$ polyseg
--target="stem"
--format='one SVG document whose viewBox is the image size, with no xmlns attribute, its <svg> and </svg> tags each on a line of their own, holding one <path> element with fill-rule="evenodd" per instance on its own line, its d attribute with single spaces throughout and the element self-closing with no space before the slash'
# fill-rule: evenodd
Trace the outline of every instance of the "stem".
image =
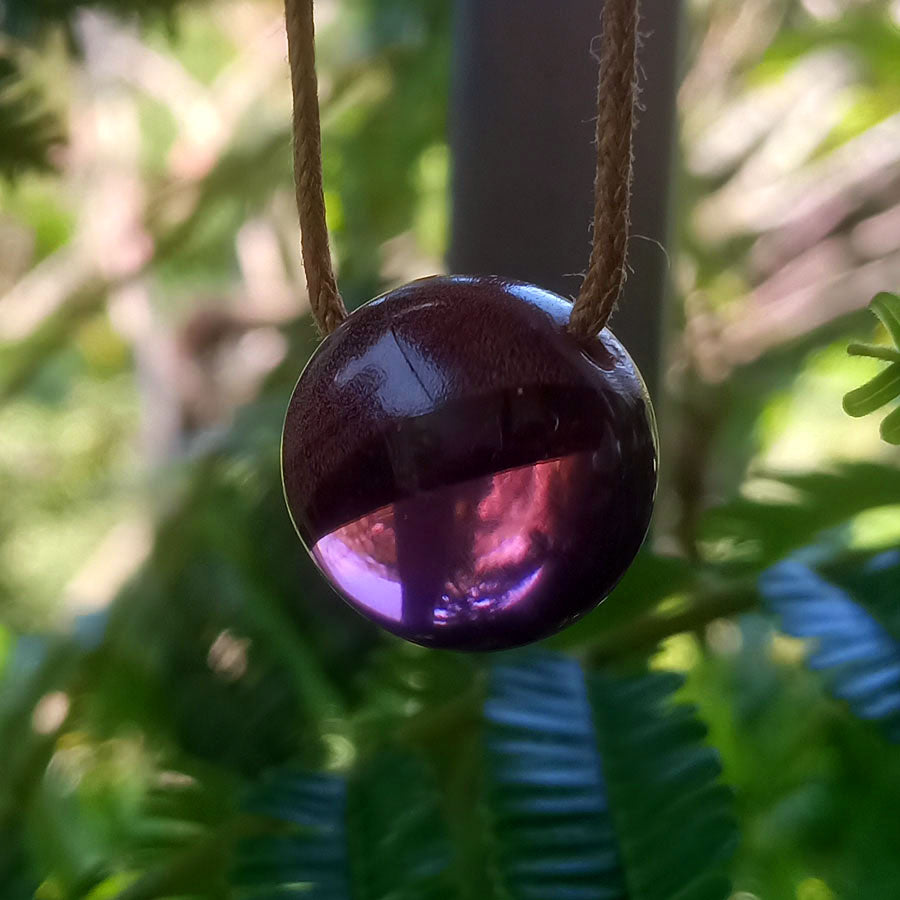
<svg viewBox="0 0 900 900">
<path fill-rule="evenodd" d="M 724 587 L 721 583 L 706 588 L 698 587 L 695 592 L 696 601 L 687 609 L 674 615 L 648 614 L 632 622 L 610 631 L 585 649 L 584 655 L 587 663 L 604 664 L 640 653 L 650 652 L 662 641 L 676 634 L 695 631 L 717 619 L 731 617 L 754 609 L 759 603 L 757 584 L 758 575 L 739 578 Z M 818 567 L 827 578 L 830 570 L 861 566 L 871 555 L 872 550 L 849 549 L 836 552 L 821 560 Z"/>
<path fill-rule="evenodd" d="M 586 659 L 592 664 L 605 664 L 637 653 L 651 650 L 664 639 L 683 632 L 694 631 L 719 618 L 724 618 L 748 611 L 757 605 L 756 578 L 739 582 L 729 587 L 712 591 L 702 597 L 687 610 L 673 615 L 650 615 L 610 632 L 590 648 Z"/>
<path fill-rule="evenodd" d="M 886 346 L 857 343 L 852 343 L 848 345 L 847 351 L 849 355 L 873 358 L 890 362 L 900 362 L 900 351 Z"/>
</svg>

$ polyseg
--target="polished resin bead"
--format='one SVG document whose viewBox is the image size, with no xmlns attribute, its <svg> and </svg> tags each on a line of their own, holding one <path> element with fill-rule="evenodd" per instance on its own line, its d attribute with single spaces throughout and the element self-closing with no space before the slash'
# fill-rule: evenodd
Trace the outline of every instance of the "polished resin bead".
<svg viewBox="0 0 900 900">
<path fill-rule="evenodd" d="M 640 375 L 621 343 L 607 330 L 584 342 L 565 330 L 572 305 L 557 295 L 529 285 L 491 278 L 440 277 L 420 280 L 375 299 L 353 313 L 315 352 L 294 389 L 284 425 L 282 460 L 285 496 L 296 529 L 324 576 L 352 606 L 393 633 L 422 645 L 467 650 L 504 649 L 547 637 L 582 616 L 607 595 L 631 563 L 647 532 L 656 489 L 657 447 L 652 407 Z"/>
</svg>

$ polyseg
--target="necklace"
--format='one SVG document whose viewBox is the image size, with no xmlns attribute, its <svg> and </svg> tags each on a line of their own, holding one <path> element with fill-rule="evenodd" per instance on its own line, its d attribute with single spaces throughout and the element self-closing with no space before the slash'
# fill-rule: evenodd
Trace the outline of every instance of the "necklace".
<svg viewBox="0 0 900 900">
<path fill-rule="evenodd" d="M 497 650 L 533 642 L 560 630 L 596 606 L 613 588 L 635 557 L 649 526 L 657 484 L 657 440 L 653 409 L 639 371 L 606 324 L 622 290 L 628 234 L 637 32 L 636 0 L 606 0 L 597 123 L 598 164 L 593 247 L 587 276 L 575 304 L 535 286 L 497 278 L 454 276 L 422 279 L 380 296 L 347 315 L 332 270 L 324 212 L 311 0 L 286 0 L 295 121 L 295 169 L 304 261 L 313 312 L 325 337 L 301 374 L 288 407 L 282 441 L 282 470 L 287 507 L 299 536 L 327 580 L 353 607 L 391 632 L 421 645 L 464 650 Z"/>
</svg>

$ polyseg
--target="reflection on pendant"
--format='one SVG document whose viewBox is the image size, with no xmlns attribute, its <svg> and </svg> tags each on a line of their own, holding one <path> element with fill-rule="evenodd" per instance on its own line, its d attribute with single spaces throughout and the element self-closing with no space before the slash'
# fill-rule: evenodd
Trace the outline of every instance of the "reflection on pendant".
<svg viewBox="0 0 900 900">
<path fill-rule="evenodd" d="M 286 415 L 282 443 L 282 468 L 286 500 L 297 532 L 332 586 L 356 609 L 399 637 L 430 647 L 470 651 L 509 649 L 550 636 L 585 615 L 608 595 L 632 561 L 647 532 L 656 489 L 657 445 L 652 407 L 641 377 L 624 348 L 607 329 L 588 340 L 574 338 L 567 328 L 572 304 L 536 287 L 493 278 L 427 278 L 391 292 L 359 308 L 318 347 L 296 385 Z"/>
<path fill-rule="evenodd" d="M 474 626 L 517 609 L 526 614 L 540 590 L 543 575 L 564 553 L 572 537 L 566 515 L 592 468 L 592 453 L 588 452 L 526 466 L 427 492 L 380 509 L 333 531 L 318 541 L 312 550 L 316 561 L 336 586 L 366 613 L 394 623 L 415 634 Z"/>
</svg>

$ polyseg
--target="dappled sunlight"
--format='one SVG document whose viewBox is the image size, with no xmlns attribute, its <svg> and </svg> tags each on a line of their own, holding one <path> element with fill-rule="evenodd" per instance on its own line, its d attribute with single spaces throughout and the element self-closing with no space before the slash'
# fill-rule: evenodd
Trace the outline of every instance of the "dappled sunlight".
<svg viewBox="0 0 900 900">
<path fill-rule="evenodd" d="M 0 1 L 0 894 L 7 900 L 262 896 L 483 897 L 709 896 L 710 900 L 866 900 L 900 895 L 894 822 L 900 782 L 900 459 L 878 430 L 897 400 L 856 419 L 843 412 L 843 396 L 898 366 L 890 330 L 863 310 L 876 292 L 900 290 L 900 0 L 685 0 L 674 202 L 664 248 L 671 281 L 656 406 L 660 413 L 660 493 L 651 533 L 633 566 L 597 610 L 528 653 L 470 655 L 429 650 L 383 635 L 333 595 L 292 531 L 279 471 L 279 435 L 296 377 L 318 343 L 302 267 L 292 162 L 291 101 L 283 0 Z M 459 116 L 492 114 L 488 90 L 459 95 L 460 46 L 489 54 L 475 76 L 500 85 L 503 66 L 523 64 L 554 85 L 555 63 L 539 34 L 540 59 L 465 29 L 515 3 L 427 0 L 315 0 L 327 228 L 339 285 L 349 309 L 412 279 L 445 272 L 460 177 Z M 444 631 L 466 625 L 480 636 L 495 612 L 526 610 L 562 557 L 567 512 L 589 491 L 578 453 L 406 496 L 351 521 L 329 522 L 313 548 L 318 565 L 389 627 L 411 614 Z M 541 187 L 529 223 L 476 199 L 477 221 L 500 221 L 538 265 L 572 211 Z M 551 165 L 515 129 L 475 164 L 513 178 L 538 158 L 564 190 L 580 148 Z M 635 187 L 636 222 L 671 170 L 661 144 Z M 656 343 L 625 303 L 611 325 Z M 630 262 L 638 285 L 647 236 L 633 234 Z M 589 554 L 615 538 L 614 523 L 581 543 Z M 640 121 L 652 120 L 655 84 L 646 83 Z M 568 110 L 579 89 L 567 82 L 553 106 Z M 569 35 L 586 60 L 595 34 Z M 522 134 L 544 122 L 525 105 Z M 867 344 L 873 356 L 847 356 L 848 343 Z M 648 22 L 666 4 L 643 3 Z"/>
</svg>

